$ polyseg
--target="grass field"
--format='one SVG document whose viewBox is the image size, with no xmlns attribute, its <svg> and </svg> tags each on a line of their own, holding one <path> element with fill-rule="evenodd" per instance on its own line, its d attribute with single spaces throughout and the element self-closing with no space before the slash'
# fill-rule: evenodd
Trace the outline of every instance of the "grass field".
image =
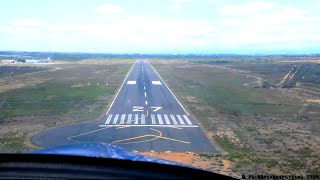
<svg viewBox="0 0 320 180">
<path fill-rule="evenodd" d="M 48 128 L 77 122 L 95 120 L 101 116 L 109 104 L 130 68 L 133 61 L 129 60 L 100 60 L 99 62 L 87 60 L 74 63 L 55 64 L 33 67 L 31 68 L 25 65 L 20 67 L 10 66 L 2 66 L 1 69 L 14 70 L 17 75 L 9 79 L 5 72 L 1 77 L 0 106 L 1 109 L 0 118 L 1 129 L 0 134 L 0 152 L 19 152 L 26 149 L 35 148 L 28 142 L 31 135 Z M 11 142 L 15 142 L 15 144 L 9 143 L 2 143 L 9 138 L 14 138 Z M 41 71 L 29 71 L 31 69 L 41 69 Z"/>
<path fill-rule="evenodd" d="M 283 90 L 271 88 L 256 88 L 243 85 L 257 80 L 247 74 L 256 74 L 260 71 L 264 71 L 266 77 L 270 77 L 273 71 L 277 71 L 280 80 L 285 69 L 291 65 L 280 65 L 277 69 L 277 65 L 269 66 L 269 69 L 246 63 L 239 66 L 239 70 L 251 70 L 246 73 L 233 71 L 212 65 L 194 63 L 189 61 L 151 61 L 151 62 L 173 91 L 187 108 L 203 128 L 212 142 L 217 144 L 226 151 L 222 156 L 208 155 L 208 160 L 215 161 L 229 160 L 233 165 L 232 170 L 240 175 L 244 173 L 271 173 L 275 174 L 290 173 L 299 173 L 303 174 L 314 173 L 319 169 L 320 163 L 312 160 L 319 159 L 320 155 L 318 149 L 320 148 L 319 135 L 319 119 L 320 111 L 310 110 L 309 112 L 300 110 L 306 105 L 302 98 L 296 98 L 296 94 L 300 95 L 296 89 Z M 320 110 L 319 106 L 313 105 L 314 108 Z"/>
</svg>

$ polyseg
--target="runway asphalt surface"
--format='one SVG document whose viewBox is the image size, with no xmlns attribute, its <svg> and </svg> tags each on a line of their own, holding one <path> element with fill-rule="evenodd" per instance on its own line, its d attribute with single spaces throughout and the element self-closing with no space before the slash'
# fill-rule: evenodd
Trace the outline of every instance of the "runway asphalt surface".
<svg viewBox="0 0 320 180">
<path fill-rule="evenodd" d="M 96 142 L 112 144 L 128 150 L 145 151 L 161 151 L 184 152 L 188 151 L 193 152 L 216 152 L 216 149 L 210 142 L 198 126 L 197 122 L 191 117 L 171 91 L 153 67 L 145 60 L 137 60 L 131 68 L 106 114 L 101 120 L 70 125 L 65 126 L 52 129 L 37 134 L 31 138 L 31 142 L 36 145 L 42 147 L 50 147 L 63 144 L 67 144 L 81 142 Z"/>
</svg>

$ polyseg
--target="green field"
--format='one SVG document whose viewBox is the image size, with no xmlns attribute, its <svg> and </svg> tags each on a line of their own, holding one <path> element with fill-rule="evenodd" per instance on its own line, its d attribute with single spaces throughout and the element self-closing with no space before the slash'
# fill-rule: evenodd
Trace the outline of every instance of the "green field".
<svg viewBox="0 0 320 180">
<path fill-rule="evenodd" d="M 59 83 L 50 82 L 42 84 L 33 87 L 29 87 L 21 89 L 16 90 L 8 93 L 4 93 L 0 94 L 0 98 L 2 101 L 2 107 L 1 105 L 2 112 L 0 116 L 0 119 L 5 119 L 9 117 L 22 116 L 52 115 L 57 114 L 62 114 L 79 108 L 83 108 L 83 106 L 90 105 L 94 103 L 99 103 L 102 105 L 106 106 L 107 102 L 97 100 L 96 97 L 100 95 L 105 96 L 109 96 L 114 94 L 116 90 L 116 87 L 109 87 L 102 85 L 101 86 L 95 85 L 86 86 L 75 88 L 71 88 L 72 84 L 65 83 L 67 84 Z"/>
</svg>

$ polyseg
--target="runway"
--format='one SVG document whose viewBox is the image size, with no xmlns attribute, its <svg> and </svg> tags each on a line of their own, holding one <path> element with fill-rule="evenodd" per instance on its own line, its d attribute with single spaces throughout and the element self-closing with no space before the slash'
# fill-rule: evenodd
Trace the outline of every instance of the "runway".
<svg viewBox="0 0 320 180">
<path fill-rule="evenodd" d="M 213 152 L 217 151 L 200 129 L 197 123 L 185 109 L 150 63 L 146 60 L 137 60 L 132 66 L 105 115 L 100 121 L 83 123 L 56 128 L 38 134 L 32 137 L 31 142 L 38 146 L 47 147 L 64 144 L 82 142 L 96 142 L 113 144 L 128 150 L 145 151 L 161 151 L 184 152 L 188 151 L 193 152 Z"/>
</svg>

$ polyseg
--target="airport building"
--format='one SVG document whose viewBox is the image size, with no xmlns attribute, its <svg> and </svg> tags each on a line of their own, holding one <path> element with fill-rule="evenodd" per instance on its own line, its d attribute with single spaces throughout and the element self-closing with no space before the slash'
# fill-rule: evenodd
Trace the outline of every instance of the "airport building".
<svg viewBox="0 0 320 180">
<path fill-rule="evenodd" d="M 45 59 L 26 59 L 25 62 L 28 63 L 44 63 L 51 62 L 51 59 L 49 58 Z"/>
<path fill-rule="evenodd" d="M 28 63 L 40 63 L 40 60 L 36 59 L 26 59 L 25 62 Z"/>
<path fill-rule="evenodd" d="M 1 60 L 0 59 L 1 63 L 6 64 L 14 64 L 18 62 L 15 60 Z"/>
</svg>

